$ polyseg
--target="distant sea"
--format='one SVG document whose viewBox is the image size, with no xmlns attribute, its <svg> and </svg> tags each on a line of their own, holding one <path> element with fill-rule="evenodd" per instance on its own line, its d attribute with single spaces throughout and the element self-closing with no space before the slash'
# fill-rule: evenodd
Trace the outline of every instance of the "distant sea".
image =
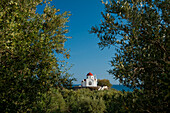
<svg viewBox="0 0 170 113">
<path fill-rule="evenodd" d="M 123 91 L 133 91 L 133 89 L 131 89 L 123 85 L 114 85 L 110 88 L 113 88 L 117 90 L 121 91 L 125 90 Z M 74 84 L 73 87 L 76 86 L 82 85 L 80 84 Z"/>
<path fill-rule="evenodd" d="M 133 89 L 131 89 L 123 85 L 114 85 L 110 88 L 113 88 L 117 90 L 121 91 L 125 90 L 123 91 L 133 91 Z"/>
</svg>

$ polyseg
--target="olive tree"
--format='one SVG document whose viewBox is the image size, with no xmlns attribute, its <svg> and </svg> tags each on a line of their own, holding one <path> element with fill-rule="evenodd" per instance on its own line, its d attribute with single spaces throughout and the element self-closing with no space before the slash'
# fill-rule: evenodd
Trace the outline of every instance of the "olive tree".
<svg viewBox="0 0 170 113">
<path fill-rule="evenodd" d="M 54 51 L 58 54 L 56 55 L 62 54 L 64 58 L 69 58 L 69 52 L 64 48 L 64 44 L 68 37 L 64 35 L 68 32 L 66 24 L 70 15 L 69 12 L 59 13 L 59 9 L 57 9 L 49 5 L 49 1 L 39 0 L 0 0 L 0 39 L 1 37 L 0 46 L 0 57 L 1 61 L 0 78 L 0 110 L 3 112 L 22 112 L 31 111 L 31 109 L 36 102 L 37 96 L 39 96 L 43 93 L 47 91 L 51 87 L 56 86 L 63 86 L 63 82 L 67 82 L 71 83 L 70 74 L 62 72 L 61 65 L 62 61 L 54 56 Z M 36 13 L 36 5 L 46 4 L 46 7 L 44 9 L 43 14 Z"/>
<path fill-rule="evenodd" d="M 103 19 L 99 27 L 95 26 L 91 28 L 91 33 L 95 33 L 100 40 L 99 45 L 101 48 L 113 46 L 117 51 L 112 61 L 111 60 L 112 69 L 109 70 L 109 73 L 114 75 L 114 78 L 118 79 L 120 82 L 129 87 L 138 87 L 144 90 L 145 98 L 150 98 L 150 102 L 144 105 L 151 107 L 147 112 L 154 112 L 163 111 L 168 109 L 169 89 L 169 85 L 170 81 L 169 77 L 170 53 L 170 49 L 169 47 L 170 43 L 169 38 L 170 40 L 170 31 L 169 27 L 170 21 L 170 13 L 169 15 L 170 7 L 170 0 L 110 0 L 105 2 L 103 0 L 102 2 L 105 6 L 105 11 L 102 12 Z"/>
</svg>

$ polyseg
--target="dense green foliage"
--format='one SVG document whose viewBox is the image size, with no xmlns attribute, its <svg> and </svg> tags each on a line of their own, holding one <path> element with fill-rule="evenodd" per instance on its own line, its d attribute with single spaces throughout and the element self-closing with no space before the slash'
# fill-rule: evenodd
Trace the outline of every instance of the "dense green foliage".
<svg viewBox="0 0 170 113">
<path fill-rule="evenodd" d="M 149 100 L 140 99 L 142 98 L 140 97 L 144 98 L 143 91 L 139 90 L 140 91 L 136 90 L 133 92 L 123 92 L 113 89 L 101 91 L 85 89 L 84 88 L 76 91 L 65 89 L 62 90 L 52 89 L 48 92 L 44 94 L 42 98 L 46 98 L 44 99 L 39 99 L 39 101 L 37 104 L 38 108 L 32 110 L 35 112 L 49 112 L 64 113 L 68 112 L 73 113 L 123 113 L 128 112 L 130 113 L 149 112 L 147 108 L 147 104 L 150 104 L 145 102 Z"/>
<path fill-rule="evenodd" d="M 67 39 L 65 35 L 68 31 L 66 24 L 68 22 L 68 18 L 70 14 L 67 12 L 60 14 L 58 10 L 48 4 L 47 3 L 43 14 L 36 13 L 36 5 L 43 4 L 41 0 L 1 0 L 0 3 L 0 63 L 0 99 L 0 112 L 22 112 L 31 111 L 34 105 L 36 105 L 37 99 L 41 94 L 46 92 L 51 87 L 61 87 L 70 85 L 71 81 L 70 76 L 67 72 L 65 73 L 60 65 L 64 65 L 61 60 L 54 57 L 54 50 L 57 54 L 61 54 L 65 57 L 69 57 L 68 51 L 64 48 L 64 44 Z"/>
<path fill-rule="evenodd" d="M 121 92 L 117 91 L 113 89 L 108 91 L 92 91 L 88 89 L 80 89 L 76 91 L 65 89 L 61 90 L 51 89 L 50 94 L 49 92 L 43 95 L 43 98 L 47 98 L 44 100 L 45 99 L 40 100 L 38 104 L 39 108 L 34 110 L 36 111 L 34 112 L 55 112 L 60 113 L 65 112 L 78 113 L 95 113 L 114 112 L 114 110 L 117 110 L 117 112 L 119 111 L 122 104 L 118 105 L 117 106 L 118 99 L 121 95 Z"/>
<path fill-rule="evenodd" d="M 169 101 L 170 89 L 169 85 L 170 81 L 169 73 L 170 67 L 170 47 L 170 31 L 169 27 L 170 21 L 170 1 L 168 0 L 109 0 L 109 2 L 103 2 L 106 11 L 102 12 L 103 20 L 99 27 L 92 27 L 91 32 L 96 34 L 100 40 L 99 46 L 103 48 L 113 46 L 116 48 L 117 52 L 115 56 L 111 62 L 113 69 L 110 70 L 109 73 L 113 74 L 115 78 L 125 85 L 133 88 L 138 87 L 144 90 L 140 97 L 141 101 L 146 104 L 141 104 L 141 102 L 137 105 L 136 104 L 137 108 L 133 108 L 140 110 L 137 112 L 163 112 L 168 111 L 169 107 Z"/>
<path fill-rule="evenodd" d="M 100 86 L 108 86 L 110 89 L 112 86 L 112 85 L 108 79 L 98 79 L 97 81 L 97 85 Z"/>
</svg>

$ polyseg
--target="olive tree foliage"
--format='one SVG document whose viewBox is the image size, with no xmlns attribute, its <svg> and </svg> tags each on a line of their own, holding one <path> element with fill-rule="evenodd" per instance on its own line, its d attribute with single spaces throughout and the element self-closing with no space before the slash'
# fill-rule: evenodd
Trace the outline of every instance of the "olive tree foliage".
<svg viewBox="0 0 170 113">
<path fill-rule="evenodd" d="M 73 79 L 68 80 L 70 77 L 68 73 L 62 72 L 60 67 L 61 61 L 54 56 L 53 52 L 56 51 L 57 54 L 63 54 L 63 58 L 69 58 L 69 52 L 64 48 L 64 44 L 68 37 L 64 36 L 68 31 L 66 24 L 70 15 L 68 12 L 61 13 L 56 9 L 48 4 L 49 1 L 37 0 L 1 0 L 0 3 L 0 56 L 1 62 L 0 77 L 0 110 L 9 112 L 16 111 L 14 110 L 21 112 L 25 111 L 29 111 L 33 104 L 32 103 L 36 102 L 36 97 L 42 93 L 47 91 L 51 87 L 56 86 L 63 86 L 63 82 L 69 82 Z M 44 9 L 43 14 L 36 13 L 36 6 L 42 4 L 46 4 L 46 7 Z"/>
<path fill-rule="evenodd" d="M 170 22 L 170 1 L 168 0 L 110 0 L 101 2 L 105 5 L 105 10 L 106 11 L 102 12 L 103 19 L 99 27 L 95 26 L 91 28 L 91 33 L 95 33 L 100 40 L 99 45 L 101 48 L 108 47 L 112 46 L 116 48 L 117 52 L 111 62 L 113 68 L 108 72 L 114 75 L 114 78 L 118 79 L 120 82 L 127 86 L 135 88 L 135 87 L 139 87 L 144 90 L 146 94 L 154 98 L 162 98 L 161 102 L 162 102 L 161 106 L 168 106 L 169 92 L 169 85 L 170 81 L 169 77 L 170 53 L 170 30 L 169 26 Z"/>
<path fill-rule="evenodd" d="M 110 89 L 112 86 L 112 85 L 108 79 L 98 79 L 97 81 L 97 85 L 102 86 L 108 86 Z"/>
</svg>

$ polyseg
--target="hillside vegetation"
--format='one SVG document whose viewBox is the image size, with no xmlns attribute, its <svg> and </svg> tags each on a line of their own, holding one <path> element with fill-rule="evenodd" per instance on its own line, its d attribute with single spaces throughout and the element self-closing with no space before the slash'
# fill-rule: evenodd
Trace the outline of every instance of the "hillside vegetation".
<svg viewBox="0 0 170 113">
<path fill-rule="evenodd" d="M 64 89 L 63 90 L 59 89 L 51 89 L 50 91 L 43 95 L 42 99 L 41 97 L 37 105 L 38 107 L 33 108 L 33 112 L 51 112 L 64 113 L 68 112 L 75 113 L 107 113 L 126 112 L 139 112 L 142 108 L 141 109 L 137 106 L 140 104 L 145 104 L 138 98 L 139 96 L 142 91 L 138 91 L 140 92 L 134 94 L 133 92 L 124 92 L 118 91 L 114 89 L 107 90 L 101 91 L 94 90 L 92 91 L 88 89 L 80 89 L 76 91 L 72 90 Z M 139 109 L 134 109 L 134 108 L 138 108 Z"/>
</svg>

